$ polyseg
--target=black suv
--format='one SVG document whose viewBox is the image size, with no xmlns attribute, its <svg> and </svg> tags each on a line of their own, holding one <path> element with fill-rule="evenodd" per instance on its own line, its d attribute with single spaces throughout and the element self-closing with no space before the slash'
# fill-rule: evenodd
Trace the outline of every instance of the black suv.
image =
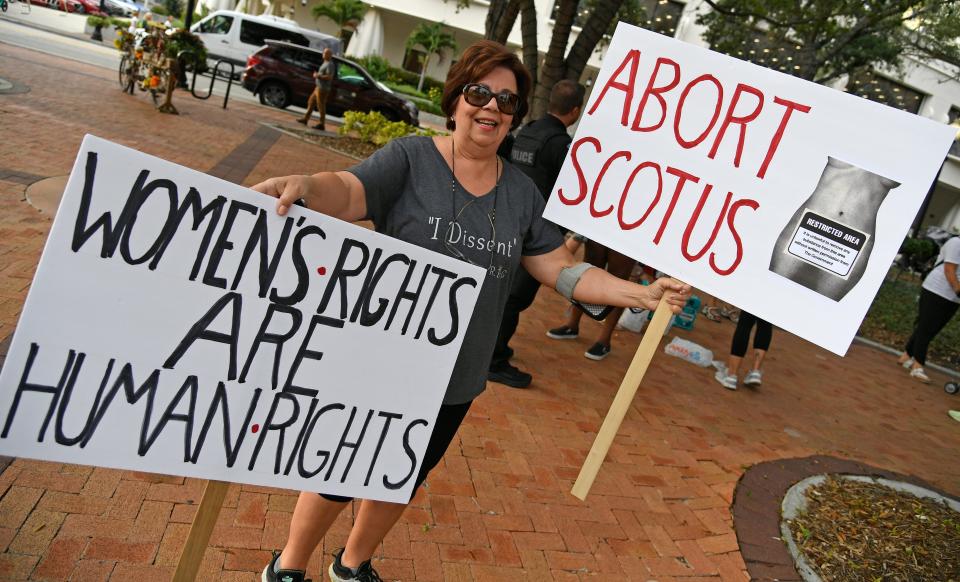
<svg viewBox="0 0 960 582">
<path fill-rule="evenodd" d="M 261 103 L 283 109 L 292 104 L 304 107 L 315 86 L 313 75 L 323 61 L 322 51 L 281 41 L 269 40 L 265 46 L 249 57 L 242 78 L 243 87 L 259 96 Z M 400 98 L 387 88 L 377 83 L 361 65 L 338 56 L 333 56 L 336 71 L 326 109 L 329 114 L 340 116 L 347 110 L 367 112 L 378 111 L 391 121 L 402 121 L 419 127 L 419 111 L 412 102 Z"/>
</svg>

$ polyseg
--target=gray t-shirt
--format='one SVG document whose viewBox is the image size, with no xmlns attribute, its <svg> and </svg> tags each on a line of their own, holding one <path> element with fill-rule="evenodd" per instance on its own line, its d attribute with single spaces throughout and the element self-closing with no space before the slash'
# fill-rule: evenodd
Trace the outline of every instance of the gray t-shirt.
<svg viewBox="0 0 960 582">
<path fill-rule="evenodd" d="M 332 84 L 332 78 L 334 71 L 333 60 L 325 61 L 319 66 L 317 73 L 316 82 L 316 87 L 323 91 L 329 91 Z"/>
<path fill-rule="evenodd" d="M 444 404 L 458 404 L 470 401 L 484 390 L 488 368 L 506 301 L 522 255 L 540 255 L 554 250 L 564 243 L 556 227 L 542 218 L 545 203 L 534 183 L 509 163 L 502 163 L 503 171 L 498 187 L 479 197 L 474 197 L 458 183 L 451 193 L 452 172 L 430 137 L 408 137 L 394 140 L 361 163 L 349 169 L 364 185 L 368 215 L 379 232 L 430 250 L 469 261 L 489 270 L 483 284 L 444 398 Z M 490 218 L 496 198 L 496 213 L 493 229 Z M 450 227 L 454 217 L 459 228 Z M 487 244 L 492 237 L 497 244 Z"/>
</svg>

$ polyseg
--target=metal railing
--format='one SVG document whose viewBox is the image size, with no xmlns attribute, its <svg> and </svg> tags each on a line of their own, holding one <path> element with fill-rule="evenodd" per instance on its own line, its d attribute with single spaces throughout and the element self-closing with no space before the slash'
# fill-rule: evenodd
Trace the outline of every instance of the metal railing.
<svg viewBox="0 0 960 582">
<path fill-rule="evenodd" d="M 235 65 L 231 62 L 224 59 L 219 59 L 215 64 L 210 77 L 210 84 L 205 95 L 196 93 L 196 83 L 200 68 L 197 63 L 195 54 L 189 50 L 185 50 L 178 53 L 177 58 L 181 71 L 185 70 L 183 65 L 188 56 L 193 63 L 193 73 L 189 89 L 192 96 L 198 99 L 205 100 L 209 99 L 213 94 L 213 88 L 218 77 L 226 78 L 227 85 L 222 106 L 226 110 L 235 74 Z M 226 73 L 226 67 L 229 67 L 229 73 Z M 222 66 L 225 72 L 220 72 Z M 185 74 L 183 79 L 185 82 Z"/>
</svg>

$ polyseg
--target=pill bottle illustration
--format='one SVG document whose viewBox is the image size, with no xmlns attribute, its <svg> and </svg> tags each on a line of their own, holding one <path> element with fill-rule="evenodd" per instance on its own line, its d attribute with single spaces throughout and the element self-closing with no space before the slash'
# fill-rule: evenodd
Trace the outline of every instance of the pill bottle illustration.
<svg viewBox="0 0 960 582">
<path fill-rule="evenodd" d="M 840 301 L 858 283 L 866 268 L 876 235 L 876 217 L 883 202 L 891 190 L 899 186 L 898 182 L 829 156 L 814 192 L 797 210 L 780 233 L 771 256 L 769 270 L 836 301 Z"/>
</svg>

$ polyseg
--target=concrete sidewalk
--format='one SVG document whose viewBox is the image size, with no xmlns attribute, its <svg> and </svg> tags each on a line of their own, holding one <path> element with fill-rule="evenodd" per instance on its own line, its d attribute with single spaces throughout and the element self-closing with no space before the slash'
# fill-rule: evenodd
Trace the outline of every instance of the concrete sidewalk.
<svg viewBox="0 0 960 582">
<path fill-rule="evenodd" d="M 640 338 L 632 333 L 616 333 L 612 355 L 600 363 L 583 358 L 600 325 L 585 321 L 577 341 L 552 341 L 543 332 L 562 321 L 565 303 L 546 290 L 524 315 L 514 344 L 517 365 L 536 374 L 531 390 L 516 390 L 492 383 L 475 404 L 443 462 L 377 553 L 374 564 L 385 580 L 561 580 L 748 580 L 729 506 L 741 475 L 755 463 L 820 454 L 844 458 L 918 477 L 954 495 L 960 494 L 960 425 L 946 416 L 960 401 L 943 393 L 941 374 L 931 386 L 911 381 L 886 353 L 858 344 L 842 359 L 777 330 L 761 388 L 729 391 L 718 386 L 710 371 L 661 354 L 655 358 L 588 499 L 582 503 L 568 493 Z M 0 340 L 12 334 L 51 222 L 24 199 L 31 183 L 68 174 L 83 135 L 91 133 L 201 171 L 233 172 L 249 185 L 270 176 L 345 168 L 352 160 L 282 134 L 251 162 L 229 154 L 263 133 L 262 122 L 296 126 L 290 114 L 233 102 L 228 110 L 178 94 L 175 100 L 181 116 L 159 115 L 145 96 L 120 93 L 115 73 L 0 44 L 0 77 L 29 88 L 30 92 L 0 98 Z M 0 476 L 0 580 L 169 580 L 197 507 L 203 480 L 17 459 Z M 272 549 L 282 547 L 296 494 L 287 490 L 232 485 L 202 565 L 200 580 L 256 580 Z M 699 319 L 692 332 L 672 332 L 725 355 L 734 326 Z M 342 545 L 353 515 L 348 507 L 314 557 L 308 574 L 316 581 L 332 550 Z"/>
</svg>

